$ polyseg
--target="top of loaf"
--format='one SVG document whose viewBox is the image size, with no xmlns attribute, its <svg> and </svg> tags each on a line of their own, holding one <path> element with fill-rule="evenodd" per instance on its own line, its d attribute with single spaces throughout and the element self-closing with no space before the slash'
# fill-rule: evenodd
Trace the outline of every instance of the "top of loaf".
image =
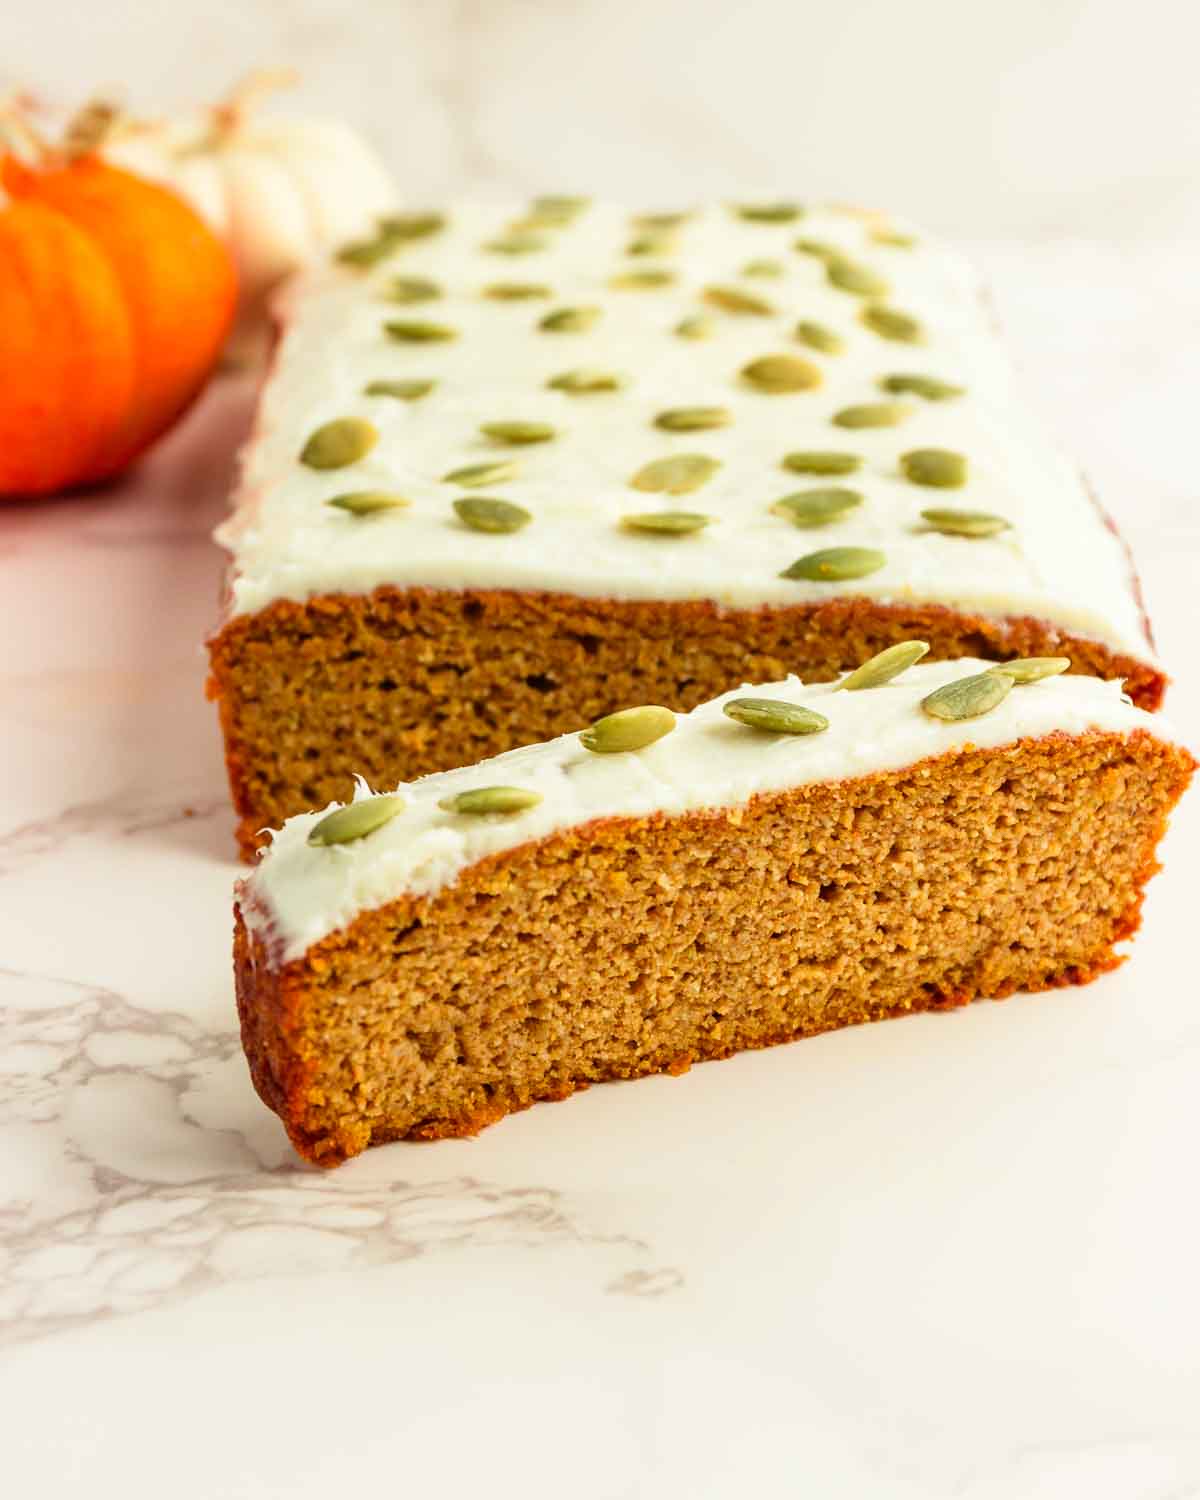
<svg viewBox="0 0 1200 1500">
<path fill-rule="evenodd" d="M 399 225 L 389 253 L 367 267 L 338 262 L 294 285 L 281 301 L 282 338 L 246 456 L 237 507 L 219 535 L 233 555 L 230 612 L 254 612 L 275 601 L 393 586 L 543 590 L 622 599 L 703 599 L 734 608 L 803 603 L 845 594 L 1045 620 L 1145 660 L 1151 658 L 1127 557 L 1073 468 L 1054 452 L 1017 396 L 972 272 L 948 249 L 875 216 L 839 207 L 714 206 L 669 219 L 598 203 L 578 207 L 463 204 L 430 231 L 436 216 Z M 314 469 L 299 458 L 314 430 L 345 417 L 366 420 L 379 435 L 370 452 L 342 468 Z M 855 490 L 862 502 L 828 525 L 803 529 L 771 507 L 786 496 L 831 485 Z M 850 546 L 882 553 L 883 565 L 865 576 L 817 580 L 780 574 L 816 549 Z M 644 465 L 674 455 L 700 455 L 719 464 L 699 487 L 678 495 L 631 484 Z M 965 456 L 968 478 L 961 488 L 930 488 L 904 476 L 902 455 L 933 447 Z M 504 535 L 469 529 L 452 505 L 463 497 L 502 498 L 531 514 L 524 528 Z M 921 517 L 930 506 L 989 512 L 1009 525 L 989 537 L 942 534 Z M 799 390 L 768 390 L 742 373 L 759 358 L 782 355 L 806 361 Z M 705 529 L 680 536 L 626 529 L 628 514 L 684 510 L 709 518 Z M 853 455 L 856 472 L 824 477 L 784 467 L 785 455 L 816 450 Z M 400 495 L 406 506 L 362 516 L 328 505 L 333 497 L 365 490 Z M 896 425 L 847 427 L 833 420 L 848 407 L 896 403 Z M 515 445 L 481 431 L 485 424 L 517 422 L 552 428 L 550 440 Z M 717 407 L 724 425 L 677 430 L 657 425 L 664 413 Z M 551 383 L 577 371 L 617 376 L 619 388 L 576 392 Z M 499 462 L 512 466 L 476 489 L 445 478 L 465 466 Z M 379 381 L 433 382 L 420 400 L 367 392 Z M 931 399 L 889 379 L 927 376 L 962 393 Z"/>
<path fill-rule="evenodd" d="M 286 963 L 358 915 L 408 893 L 427 896 L 452 883 L 462 871 L 484 857 L 601 818 L 736 807 L 758 794 L 893 770 L 942 755 L 1064 733 L 1147 731 L 1161 741 L 1174 738 L 1167 720 L 1134 707 L 1117 683 L 1074 674 L 1014 687 L 1003 701 L 979 717 L 946 722 L 921 710 L 922 699 L 944 685 L 996 668 L 992 663 L 964 659 L 917 664 L 884 685 L 858 691 L 842 691 L 838 682 L 804 686 L 798 678 L 729 692 L 676 718 L 672 731 L 639 751 L 597 754 L 584 747 L 578 732 L 512 751 L 468 767 L 432 774 L 399 788 L 404 809 L 365 838 L 317 848 L 307 838 L 329 810 L 294 816 L 276 833 L 243 890 L 242 908 L 248 922 L 268 934 L 271 950 Z M 727 702 L 748 695 L 801 704 L 828 719 L 828 728 L 812 734 L 772 734 L 735 722 L 723 712 Z M 541 800 L 523 812 L 470 815 L 447 810 L 439 804 L 458 793 L 499 785 L 535 792 Z M 356 802 L 372 798 L 362 784 Z"/>
</svg>

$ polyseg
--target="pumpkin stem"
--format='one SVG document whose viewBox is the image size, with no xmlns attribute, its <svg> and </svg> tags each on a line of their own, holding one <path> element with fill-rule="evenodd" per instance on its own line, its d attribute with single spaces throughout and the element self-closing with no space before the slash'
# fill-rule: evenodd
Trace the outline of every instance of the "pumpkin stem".
<svg viewBox="0 0 1200 1500">
<path fill-rule="evenodd" d="M 219 138 L 234 134 L 239 130 L 248 114 L 257 109 L 265 97 L 278 90 L 295 86 L 300 76 L 294 68 L 274 68 L 252 70 L 234 86 L 224 98 L 212 108 L 211 115 L 214 132 Z"/>
<path fill-rule="evenodd" d="M 120 133 L 125 121 L 124 110 L 114 100 L 97 97 L 84 104 L 68 122 L 63 138 L 61 150 L 69 164 L 100 149 Z"/>
<path fill-rule="evenodd" d="M 0 151 L 8 151 L 26 163 L 44 160 L 52 154 L 49 144 L 38 128 L 33 124 L 31 116 L 36 107 L 36 100 L 30 95 L 17 90 L 8 95 L 0 97 Z"/>
</svg>

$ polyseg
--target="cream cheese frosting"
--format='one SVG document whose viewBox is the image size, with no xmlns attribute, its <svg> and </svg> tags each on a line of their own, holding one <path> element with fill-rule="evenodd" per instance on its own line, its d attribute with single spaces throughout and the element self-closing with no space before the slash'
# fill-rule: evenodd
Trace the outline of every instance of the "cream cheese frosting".
<svg viewBox="0 0 1200 1500">
<path fill-rule="evenodd" d="M 447 215 L 445 227 L 365 271 L 333 266 L 294 285 L 284 297 L 282 339 L 245 458 L 236 509 L 218 534 L 232 555 L 230 613 L 256 612 L 274 601 L 392 586 L 542 590 L 633 600 L 708 600 L 727 607 L 799 604 L 849 594 L 898 603 L 932 603 L 999 617 L 1032 616 L 1152 661 L 1127 556 L 1070 464 L 1057 454 L 1019 398 L 972 272 L 953 252 L 923 237 L 881 234 L 879 220 L 839 208 L 810 208 L 792 222 L 750 221 L 725 205 L 690 213 L 654 255 L 629 253 L 644 235 L 618 206 L 593 203 L 563 226 L 535 233 L 525 254 L 498 253 L 515 208 L 467 203 Z M 864 299 L 831 283 L 827 256 L 796 248 L 798 241 L 826 245 L 888 286 L 882 302 L 920 321 L 917 344 L 882 337 L 863 322 Z M 317 472 L 297 459 L 313 430 L 340 417 L 366 418 L 380 433 L 374 449 L 347 468 Z M 869 547 L 884 553 L 884 567 L 866 577 L 830 583 L 779 576 L 797 558 L 820 547 Z M 855 488 L 864 502 L 832 525 L 801 530 L 770 507 L 785 495 L 829 483 Z M 704 486 L 684 496 L 641 493 L 629 481 L 650 460 L 683 453 L 711 456 L 720 466 Z M 772 353 L 801 356 L 820 368 L 818 387 L 766 395 L 739 374 L 749 362 Z M 471 531 L 457 518 L 451 502 L 470 493 L 506 499 L 531 512 L 530 524 L 506 536 Z M 965 455 L 969 481 L 959 490 L 926 489 L 903 476 L 901 455 L 933 446 Z M 920 513 L 932 505 L 991 512 L 1011 524 L 993 537 L 968 538 L 927 530 Z M 625 514 L 681 508 L 711 517 L 705 530 L 678 538 L 623 529 Z M 850 452 L 862 461 L 855 474 L 828 480 L 786 471 L 785 454 L 809 449 Z M 844 407 L 898 399 L 907 411 L 897 426 L 846 429 L 832 420 Z M 405 508 L 358 517 L 324 503 L 349 490 L 389 490 L 409 502 Z M 665 410 L 726 407 L 729 424 L 713 430 L 663 432 L 654 421 Z M 930 376 L 964 389 L 952 400 L 885 394 L 879 383 L 894 374 Z M 498 459 L 516 463 L 514 476 L 475 492 L 444 480 L 456 467 Z M 505 446 L 482 435 L 485 422 L 549 423 L 554 439 L 526 447 Z M 621 389 L 577 395 L 549 386 L 554 377 L 583 367 L 617 373 Z M 397 342 L 383 325 L 404 319 L 439 323 L 456 335 L 444 341 Z M 768 313 L 734 313 L 706 303 L 704 290 L 717 285 L 765 301 Z M 554 333 L 539 326 L 547 312 L 575 306 L 599 309 L 587 330 Z M 365 394 L 368 384 L 388 379 L 436 382 L 419 401 Z M 437 296 L 412 306 L 388 300 L 396 276 L 430 279 Z M 796 338 L 801 319 L 821 324 L 842 340 L 841 353 L 821 352 Z M 670 272 L 670 283 L 637 289 L 613 283 L 647 268 Z M 550 294 L 501 300 L 485 290 L 518 281 Z M 705 338 L 681 337 L 678 325 L 699 315 L 712 324 Z"/>
<path fill-rule="evenodd" d="M 674 730 L 642 751 L 601 755 L 583 748 L 578 733 L 511 751 L 473 766 L 432 774 L 397 789 L 406 803 L 400 815 L 363 839 L 329 847 L 310 847 L 307 835 L 328 809 L 293 817 L 277 832 L 243 889 L 242 908 L 248 924 L 266 934 L 272 954 L 285 963 L 359 915 L 408 893 L 427 896 L 453 883 L 463 870 L 490 855 L 602 818 L 682 813 L 735 806 L 758 794 L 892 770 L 969 747 L 992 748 L 1060 731 L 1074 736 L 1094 730 L 1128 734 L 1142 729 L 1168 742 L 1175 737 L 1168 723 L 1133 706 L 1117 683 L 1073 674 L 1014 688 L 1003 702 L 980 718 L 944 723 L 920 710 L 921 699 L 940 686 L 989 667 L 987 662 L 959 660 L 916 665 L 885 686 L 855 692 L 839 691 L 836 683 L 804 686 L 798 678 L 732 691 L 677 717 Z M 825 715 L 830 727 L 813 735 L 778 735 L 749 729 L 723 714 L 723 704 L 745 694 L 800 703 Z M 540 804 L 517 814 L 465 815 L 442 810 L 440 800 L 463 791 L 495 785 L 517 786 L 541 794 Z M 362 785 L 356 801 L 373 795 Z"/>
</svg>

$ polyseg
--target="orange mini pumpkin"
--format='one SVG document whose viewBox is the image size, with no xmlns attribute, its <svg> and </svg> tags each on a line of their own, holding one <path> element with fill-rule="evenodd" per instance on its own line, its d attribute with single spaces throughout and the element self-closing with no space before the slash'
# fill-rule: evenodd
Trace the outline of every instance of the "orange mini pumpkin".
<svg viewBox="0 0 1200 1500">
<path fill-rule="evenodd" d="M 0 153 L 0 498 L 43 495 L 107 478 L 126 467 L 185 410 L 213 370 L 232 321 L 236 300 L 236 278 L 229 252 L 193 210 L 173 192 L 106 163 L 91 152 L 71 159 L 45 150 L 36 165 Z"/>
</svg>

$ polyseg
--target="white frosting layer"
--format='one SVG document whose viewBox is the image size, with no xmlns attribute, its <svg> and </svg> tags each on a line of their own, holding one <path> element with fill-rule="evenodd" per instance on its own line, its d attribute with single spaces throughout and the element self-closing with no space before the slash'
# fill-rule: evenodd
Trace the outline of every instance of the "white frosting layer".
<svg viewBox="0 0 1200 1500">
<path fill-rule="evenodd" d="M 1054 452 L 1020 402 L 971 273 L 953 254 L 924 240 L 909 249 L 878 244 L 861 215 L 821 208 L 788 225 L 745 222 L 723 206 L 695 214 L 680 230 L 674 255 L 629 256 L 630 215 L 612 205 L 593 205 L 538 253 L 508 257 L 484 249 L 514 217 L 513 208 L 471 205 L 455 209 L 446 231 L 409 245 L 369 275 L 331 269 L 294 288 L 285 306 L 285 333 L 248 453 L 237 510 L 218 535 L 233 554 L 231 611 L 257 611 L 274 600 L 392 585 L 547 590 L 624 599 L 702 599 L 728 606 L 786 605 L 853 593 L 901 603 L 932 602 L 996 616 L 1036 616 L 1144 659 L 1151 659 L 1126 557 L 1070 465 Z M 889 280 L 888 304 L 919 317 L 927 338 L 919 345 L 884 340 L 861 324 L 862 299 L 830 286 L 821 260 L 793 248 L 800 236 L 833 244 Z M 519 477 L 481 492 L 525 505 L 535 520 L 516 535 L 485 535 L 464 528 L 450 503 L 464 492 L 441 478 L 457 466 L 497 457 L 518 459 Z M 877 382 L 891 373 L 925 373 L 967 387 L 966 397 L 936 403 L 908 397 L 912 414 L 897 427 L 846 431 L 830 421 L 845 406 L 887 399 Z M 382 437 L 366 459 L 336 472 L 314 472 L 296 461 L 308 434 L 330 418 L 368 417 Z M 783 580 L 781 570 L 806 552 L 838 544 L 880 548 L 887 566 L 865 579 L 835 583 Z M 639 493 L 628 481 L 647 461 L 675 452 L 711 454 L 723 467 L 703 489 L 680 498 Z M 837 525 L 802 531 L 769 509 L 783 495 L 829 482 L 861 490 L 866 502 Z M 817 390 L 771 396 L 747 387 L 738 374 L 747 361 L 769 353 L 797 353 L 819 364 L 825 379 Z M 928 446 L 955 449 L 969 458 L 970 483 L 950 492 L 905 481 L 897 465 L 902 452 Z M 935 504 L 999 513 L 1013 528 L 983 541 L 922 530 L 920 511 Z M 704 532 L 673 539 L 631 533 L 617 525 L 621 515 L 660 508 L 701 510 L 715 519 Z M 864 467 L 847 479 L 821 480 L 781 469 L 785 452 L 832 448 L 862 455 Z M 726 405 L 734 421 L 721 430 L 671 434 L 652 425 L 664 408 Z M 410 508 L 361 518 L 327 507 L 323 501 L 349 489 L 389 489 L 408 497 Z M 549 378 L 576 367 L 613 368 L 628 381 L 620 392 L 575 396 L 546 388 Z M 514 419 L 550 422 L 560 435 L 532 448 L 504 448 L 480 435 L 480 423 Z M 739 287 L 771 301 L 773 316 L 738 316 L 705 307 L 699 293 L 710 284 Z M 403 344 L 386 337 L 382 325 L 392 318 L 432 319 L 459 331 L 453 342 Z M 585 334 L 539 332 L 546 310 L 578 304 L 602 307 L 602 317 Z M 396 274 L 433 277 L 444 290 L 438 301 L 399 307 L 384 297 Z M 369 380 L 429 377 L 439 384 L 416 403 L 363 394 Z M 677 284 L 656 290 L 613 290 L 613 275 L 648 265 L 676 269 Z M 841 355 L 814 353 L 793 337 L 800 317 L 826 324 L 847 342 Z M 496 301 L 481 292 L 501 280 L 546 283 L 554 293 L 547 301 Z M 681 318 L 709 312 L 716 332 L 702 341 L 676 335 Z M 783 265 L 778 277 L 740 275 L 747 263 L 766 258 Z"/>
<path fill-rule="evenodd" d="M 948 724 L 921 712 L 919 701 L 936 687 L 986 667 L 988 663 L 960 660 L 919 665 L 883 687 L 855 692 L 837 691 L 834 684 L 805 686 L 796 678 L 725 694 L 678 718 L 673 732 L 641 752 L 598 756 L 582 748 L 577 733 L 518 749 L 470 767 L 436 773 L 399 788 L 407 802 L 404 811 L 382 829 L 354 843 L 324 848 L 307 845 L 308 833 L 324 812 L 293 817 L 276 834 L 248 882 L 243 909 L 252 925 L 266 924 L 275 950 L 285 962 L 359 915 L 407 893 L 430 894 L 452 883 L 464 869 L 486 856 L 603 817 L 674 813 L 739 805 L 756 794 L 890 770 L 968 746 L 991 748 L 1060 731 L 1076 735 L 1094 729 L 1127 733 L 1143 728 L 1160 739 L 1174 738 L 1168 723 L 1132 706 L 1118 683 L 1071 675 L 1015 688 L 996 709 L 974 720 Z M 766 735 L 731 721 L 721 710 L 726 700 L 746 693 L 803 703 L 828 717 L 829 729 L 810 736 Z M 542 803 L 517 815 L 468 816 L 446 812 L 437 803 L 449 794 L 490 785 L 513 785 L 541 792 Z"/>
</svg>

